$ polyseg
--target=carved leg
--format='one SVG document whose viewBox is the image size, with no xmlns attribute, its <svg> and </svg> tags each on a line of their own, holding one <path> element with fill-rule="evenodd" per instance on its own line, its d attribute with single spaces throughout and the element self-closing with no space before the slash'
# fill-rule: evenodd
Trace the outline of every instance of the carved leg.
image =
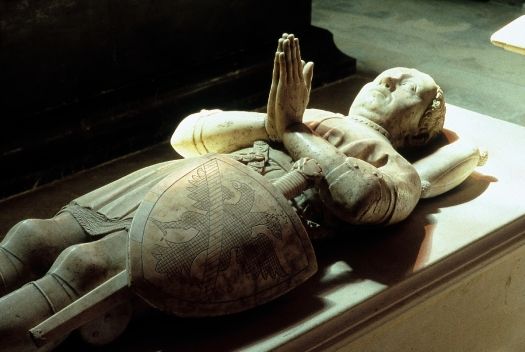
<svg viewBox="0 0 525 352">
<path fill-rule="evenodd" d="M 0 299 L 0 351 L 44 351 L 55 346 L 59 341 L 51 341 L 41 349 L 37 348 L 27 331 L 33 327 L 123 269 L 126 264 L 127 233 L 122 231 L 107 236 L 97 241 L 72 246 L 63 251 L 45 276 L 24 286 Z"/>
<path fill-rule="evenodd" d="M 65 248 L 78 243 L 86 242 L 89 238 L 74 218 L 68 213 L 62 213 L 53 218 L 45 220 L 35 219 L 24 220 L 16 225 L 9 231 L 0 245 L 0 297 L 10 292 L 25 283 L 42 275 L 46 272 L 57 257 Z"/>
</svg>

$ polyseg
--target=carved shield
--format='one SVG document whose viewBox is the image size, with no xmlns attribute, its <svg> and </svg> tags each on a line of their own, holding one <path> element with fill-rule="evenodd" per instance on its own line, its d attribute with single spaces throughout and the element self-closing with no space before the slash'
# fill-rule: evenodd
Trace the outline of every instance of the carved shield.
<svg viewBox="0 0 525 352">
<path fill-rule="evenodd" d="M 138 209 L 130 229 L 129 268 L 132 289 L 153 306 L 161 310 L 181 316 L 205 316 L 225 314 L 241 311 L 263 303 L 283 294 L 312 276 L 318 268 L 310 241 L 300 220 L 287 201 L 266 179 L 248 167 L 226 156 L 211 155 L 203 157 L 181 161 L 181 167 L 153 188 Z"/>
</svg>

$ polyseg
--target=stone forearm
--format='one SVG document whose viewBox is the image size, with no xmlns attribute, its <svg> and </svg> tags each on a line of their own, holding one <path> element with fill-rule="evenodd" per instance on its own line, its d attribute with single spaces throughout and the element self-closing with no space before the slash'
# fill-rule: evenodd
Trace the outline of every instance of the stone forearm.
<svg viewBox="0 0 525 352">
<path fill-rule="evenodd" d="M 303 124 L 299 123 L 288 127 L 283 134 L 282 139 L 284 145 L 288 153 L 294 161 L 304 157 L 308 157 L 317 160 L 323 169 L 325 174 L 342 163 L 347 157 L 335 147 L 324 139 L 313 132 L 310 128 Z"/>
<path fill-rule="evenodd" d="M 395 189 L 375 167 L 364 161 L 355 158 L 347 157 L 335 147 L 322 138 L 316 135 L 304 125 L 298 124 L 287 129 L 283 136 L 283 143 L 294 160 L 303 157 L 309 157 L 317 160 L 323 169 L 325 178 L 320 187 L 321 198 L 327 207 L 339 218 L 347 223 L 358 224 L 380 224 L 388 222 L 395 206 Z"/>
<path fill-rule="evenodd" d="M 175 151 L 185 158 L 211 153 L 229 153 L 252 145 L 255 140 L 268 140 L 268 135 L 265 128 L 265 122 L 266 114 L 253 112 L 231 111 L 224 112 L 220 110 L 202 110 L 204 111 L 187 116 L 177 127 L 171 139 L 171 144 Z"/>
<path fill-rule="evenodd" d="M 387 180 L 385 175 L 381 174 L 375 167 L 359 159 L 351 158 L 347 158 L 344 162 L 330 172 L 326 177 L 326 186 L 320 188 L 320 194 L 323 201 L 340 219 L 352 224 L 385 224 L 389 222 L 391 216 L 395 210 L 396 203 L 395 190 Z"/>
</svg>

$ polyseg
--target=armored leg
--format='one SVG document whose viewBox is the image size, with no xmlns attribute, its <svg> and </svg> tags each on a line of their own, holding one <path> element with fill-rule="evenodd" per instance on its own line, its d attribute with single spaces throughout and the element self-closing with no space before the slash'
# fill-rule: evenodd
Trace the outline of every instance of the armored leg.
<svg viewBox="0 0 525 352">
<path fill-rule="evenodd" d="M 46 351 L 60 341 L 51 341 L 39 350 L 27 331 L 123 269 L 126 261 L 127 234 L 124 230 L 107 236 L 97 241 L 71 246 L 62 252 L 45 276 L 24 286 L 0 299 L 0 351 Z"/>
<path fill-rule="evenodd" d="M 86 242 L 89 238 L 74 218 L 68 213 L 62 213 L 53 218 L 45 220 L 35 219 L 24 220 L 13 227 L 7 234 L 0 244 L 0 297 L 17 288 L 24 283 L 41 276 L 46 272 L 57 257 L 65 248 L 78 243 Z"/>
</svg>

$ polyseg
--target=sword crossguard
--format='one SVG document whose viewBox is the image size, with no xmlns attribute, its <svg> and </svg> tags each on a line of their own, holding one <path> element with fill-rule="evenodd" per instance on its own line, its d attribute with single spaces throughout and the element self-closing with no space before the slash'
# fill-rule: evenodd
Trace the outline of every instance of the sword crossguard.
<svg viewBox="0 0 525 352">
<path fill-rule="evenodd" d="M 321 178 L 323 177 L 323 171 L 319 163 L 314 159 L 305 157 L 298 160 L 292 165 L 292 169 L 300 173 L 307 179 L 311 181 L 317 182 Z"/>
<path fill-rule="evenodd" d="M 306 157 L 298 160 L 293 164 L 292 168 L 288 173 L 273 181 L 274 186 L 282 192 L 286 199 L 291 199 L 297 196 L 307 189 L 315 185 L 322 178 L 323 174 L 322 168 L 316 160 L 311 158 Z"/>
</svg>

